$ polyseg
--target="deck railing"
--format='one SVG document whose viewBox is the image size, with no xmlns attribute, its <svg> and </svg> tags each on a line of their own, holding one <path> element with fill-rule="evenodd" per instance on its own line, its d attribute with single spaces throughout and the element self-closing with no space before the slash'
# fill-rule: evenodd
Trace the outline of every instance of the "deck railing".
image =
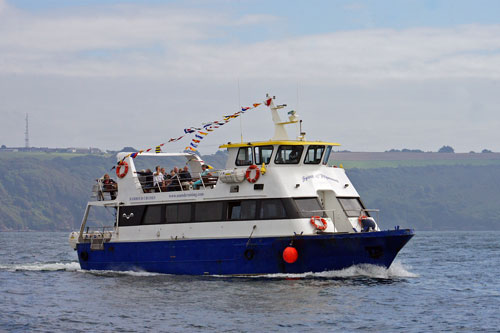
<svg viewBox="0 0 500 333">
<path fill-rule="evenodd" d="M 138 176 L 142 189 L 144 193 L 159 192 L 181 191 L 207 189 L 213 189 L 217 184 L 219 177 L 219 170 L 212 170 L 209 175 L 201 176 L 201 173 L 194 173 L 195 177 L 191 177 L 191 181 L 183 181 L 177 173 L 174 177 L 167 180 L 163 180 L 161 184 L 155 184 L 153 180 L 147 182 L 143 179 L 141 179 L 142 176 Z M 102 179 L 96 179 L 96 183 L 93 185 L 91 198 L 97 201 L 103 201 L 114 200 L 118 193 L 118 183 L 108 184 L 104 184 Z"/>
</svg>

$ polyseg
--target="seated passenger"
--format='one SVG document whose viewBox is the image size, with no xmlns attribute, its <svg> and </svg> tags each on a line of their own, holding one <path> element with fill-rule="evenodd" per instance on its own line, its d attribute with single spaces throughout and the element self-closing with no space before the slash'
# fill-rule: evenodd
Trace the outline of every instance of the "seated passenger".
<svg viewBox="0 0 500 333">
<path fill-rule="evenodd" d="M 187 187 L 193 183 L 192 180 L 191 174 L 189 173 L 189 169 L 187 164 L 179 174 L 180 181 L 182 185 Z"/>
<path fill-rule="evenodd" d="M 153 186 L 153 174 L 150 169 L 146 169 L 139 172 L 137 172 L 139 180 L 142 186 L 144 193 L 148 193 L 152 190 Z"/>
<path fill-rule="evenodd" d="M 175 168 L 171 171 L 170 178 L 170 184 L 167 185 L 167 191 L 178 191 L 182 188 L 180 188 L 179 175 L 179 170 L 177 167 L 173 167 Z"/>
<path fill-rule="evenodd" d="M 145 175 L 146 172 L 143 168 L 142 170 L 137 172 L 138 176 L 138 179 L 143 189 L 144 189 L 145 185 L 145 180 L 146 182 Z"/>
<path fill-rule="evenodd" d="M 204 164 L 202 166 L 202 171 L 200 175 L 200 179 L 194 182 L 193 184 L 193 188 L 196 189 L 203 184 L 203 177 L 210 176 L 211 176 L 210 171 L 209 173 L 208 166 Z"/>
<path fill-rule="evenodd" d="M 161 168 L 160 171 L 162 173 L 163 177 L 161 189 L 162 192 L 164 192 L 166 191 L 167 181 L 168 177 L 167 179 L 168 174 L 166 172 L 165 168 Z"/>
<path fill-rule="evenodd" d="M 161 173 L 160 166 L 156 166 L 156 170 L 154 174 L 153 175 L 153 191 L 157 192 L 161 192 L 161 188 L 163 185 L 163 174 Z"/>
<path fill-rule="evenodd" d="M 105 173 L 102 180 L 103 188 L 103 192 L 109 192 L 111 197 L 111 200 L 114 200 L 116 197 L 117 184 L 116 183 L 113 179 L 110 178 L 109 174 Z"/>
</svg>

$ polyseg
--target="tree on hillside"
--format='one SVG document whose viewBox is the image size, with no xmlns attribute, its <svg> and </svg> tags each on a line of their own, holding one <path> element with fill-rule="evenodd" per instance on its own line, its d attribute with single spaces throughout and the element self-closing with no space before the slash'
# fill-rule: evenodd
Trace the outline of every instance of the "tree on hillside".
<svg viewBox="0 0 500 333">
<path fill-rule="evenodd" d="M 492 151 L 488 149 L 484 149 L 480 152 L 485 153 L 492 153 Z"/>
<path fill-rule="evenodd" d="M 438 153 L 454 153 L 454 149 L 450 146 L 445 146 L 447 145 L 443 146 L 438 150 Z"/>
<path fill-rule="evenodd" d="M 131 147 L 125 147 L 121 150 L 119 151 L 122 152 L 133 152 L 138 151 L 135 148 Z"/>
</svg>

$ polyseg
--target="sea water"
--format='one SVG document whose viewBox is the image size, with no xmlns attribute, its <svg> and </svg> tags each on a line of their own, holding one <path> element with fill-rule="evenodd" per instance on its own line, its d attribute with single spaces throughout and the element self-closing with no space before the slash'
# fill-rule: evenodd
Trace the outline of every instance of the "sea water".
<svg viewBox="0 0 500 333">
<path fill-rule="evenodd" d="M 68 233 L 10 233 L 0 233 L 0 331 L 17 332 L 83 332 L 88 330 L 103 332 L 186 332 L 193 331 L 226 332 L 326 332 L 330 331 L 419 332 L 443 331 L 460 332 L 500 332 L 500 232 L 418 232 L 402 251 L 389 269 L 366 265 L 357 266 L 338 271 L 297 274 L 276 274 L 253 277 L 198 276 L 176 276 L 142 272 L 82 271 L 76 259 L 76 254 L 67 243 Z"/>
</svg>

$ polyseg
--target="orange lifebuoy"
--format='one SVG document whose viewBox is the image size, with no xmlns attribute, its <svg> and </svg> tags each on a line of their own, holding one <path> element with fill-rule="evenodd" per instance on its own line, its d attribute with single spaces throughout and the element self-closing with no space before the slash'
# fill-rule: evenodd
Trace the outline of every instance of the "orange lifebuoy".
<svg viewBox="0 0 500 333">
<path fill-rule="evenodd" d="M 317 230 L 324 231 L 327 227 L 327 221 L 323 218 L 319 216 L 312 216 L 310 222 Z M 316 222 L 316 221 L 320 221 L 322 225 L 318 225 Z"/>
<path fill-rule="evenodd" d="M 253 164 L 254 165 L 250 165 L 246 171 L 245 177 L 248 182 L 253 183 L 254 183 L 259 179 L 260 175 L 260 171 L 257 165 Z M 251 173 L 253 169 L 254 171 L 255 169 L 256 173 L 255 177 L 251 178 Z"/>
<path fill-rule="evenodd" d="M 116 174 L 118 178 L 122 178 L 125 177 L 128 172 L 128 163 L 124 161 L 121 161 L 116 168 Z M 121 167 L 124 166 L 124 170 L 122 174 L 121 172 Z"/>
</svg>

